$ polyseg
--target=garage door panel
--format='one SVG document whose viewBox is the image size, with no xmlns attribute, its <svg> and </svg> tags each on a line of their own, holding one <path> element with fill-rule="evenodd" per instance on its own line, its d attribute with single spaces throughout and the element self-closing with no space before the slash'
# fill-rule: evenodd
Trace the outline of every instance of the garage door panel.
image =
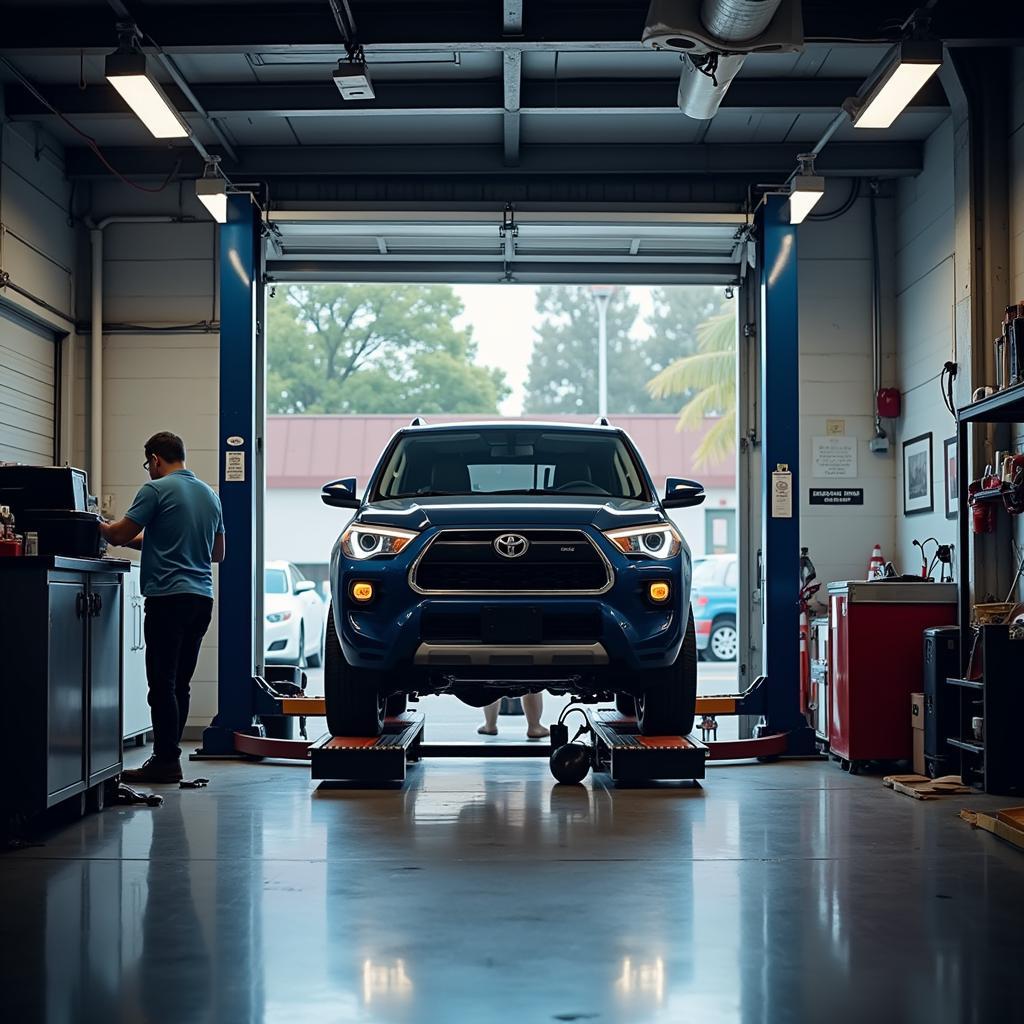
<svg viewBox="0 0 1024 1024">
<path fill-rule="evenodd" d="M 53 462 L 56 412 L 56 346 L 53 336 L 36 326 L 16 312 L 0 309 L 0 461 L 12 461 L 47 465 Z"/>
<path fill-rule="evenodd" d="M 584 280 L 590 272 L 638 281 L 648 274 L 655 284 L 671 273 L 673 283 L 703 283 L 711 277 L 729 283 L 739 278 L 740 237 L 746 226 L 743 215 L 716 212 L 619 214 L 615 212 L 550 213 L 493 211 L 409 213 L 382 211 L 303 210 L 274 213 L 275 243 L 267 259 L 270 280 L 326 279 L 374 280 L 374 267 L 379 267 L 379 280 L 415 279 L 417 263 L 431 279 L 468 280 L 508 273 L 520 281 L 533 280 L 552 278 Z M 514 230 L 503 230 L 503 220 L 514 217 Z M 494 271 L 480 264 L 496 264 Z"/>
</svg>

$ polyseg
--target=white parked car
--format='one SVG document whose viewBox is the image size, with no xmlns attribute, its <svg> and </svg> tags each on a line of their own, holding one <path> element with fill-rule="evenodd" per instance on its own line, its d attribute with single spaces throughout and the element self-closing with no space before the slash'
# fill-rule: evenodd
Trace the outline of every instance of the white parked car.
<svg viewBox="0 0 1024 1024">
<path fill-rule="evenodd" d="M 265 661 L 269 664 L 282 664 L 315 667 L 322 665 L 325 616 L 325 606 L 317 591 L 316 583 L 305 578 L 295 565 L 284 561 L 266 562 L 264 581 L 264 627 Z"/>
</svg>

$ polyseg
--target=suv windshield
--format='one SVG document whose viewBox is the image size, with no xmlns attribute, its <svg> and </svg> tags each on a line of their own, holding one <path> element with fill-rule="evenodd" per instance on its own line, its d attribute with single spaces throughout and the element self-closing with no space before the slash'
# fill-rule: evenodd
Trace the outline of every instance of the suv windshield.
<svg viewBox="0 0 1024 1024">
<path fill-rule="evenodd" d="M 501 427 L 403 435 L 392 449 L 375 488 L 374 500 L 413 497 L 481 494 L 524 494 L 545 493 L 649 500 L 646 483 L 632 451 L 619 434 L 554 429 Z"/>
</svg>

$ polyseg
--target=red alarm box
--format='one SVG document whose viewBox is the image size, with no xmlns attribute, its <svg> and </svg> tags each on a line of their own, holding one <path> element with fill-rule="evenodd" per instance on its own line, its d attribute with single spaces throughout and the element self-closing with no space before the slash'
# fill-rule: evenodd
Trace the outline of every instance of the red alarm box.
<svg viewBox="0 0 1024 1024">
<path fill-rule="evenodd" d="M 899 418 L 901 409 L 901 395 L 898 388 L 882 388 L 877 392 L 876 401 L 878 415 L 883 418 Z"/>
</svg>

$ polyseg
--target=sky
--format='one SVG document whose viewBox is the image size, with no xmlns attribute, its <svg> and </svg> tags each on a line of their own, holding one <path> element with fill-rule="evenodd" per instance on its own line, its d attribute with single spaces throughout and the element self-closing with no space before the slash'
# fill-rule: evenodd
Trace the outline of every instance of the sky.
<svg viewBox="0 0 1024 1024">
<path fill-rule="evenodd" d="M 540 318 L 535 311 L 535 286 L 511 284 L 489 284 L 485 285 L 455 285 L 454 290 L 465 305 L 465 313 L 455 321 L 458 328 L 471 324 L 478 347 L 477 364 L 501 368 L 512 391 L 510 396 L 501 406 L 500 411 L 507 416 L 521 414 L 528 367 L 534 336 L 533 328 Z M 652 307 L 651 289 L 646 287 L 630 287 L 631 299 L 641 307 L 634 332 L 638 338 L 643 336 L 643 323 Z"/>
</svg>

